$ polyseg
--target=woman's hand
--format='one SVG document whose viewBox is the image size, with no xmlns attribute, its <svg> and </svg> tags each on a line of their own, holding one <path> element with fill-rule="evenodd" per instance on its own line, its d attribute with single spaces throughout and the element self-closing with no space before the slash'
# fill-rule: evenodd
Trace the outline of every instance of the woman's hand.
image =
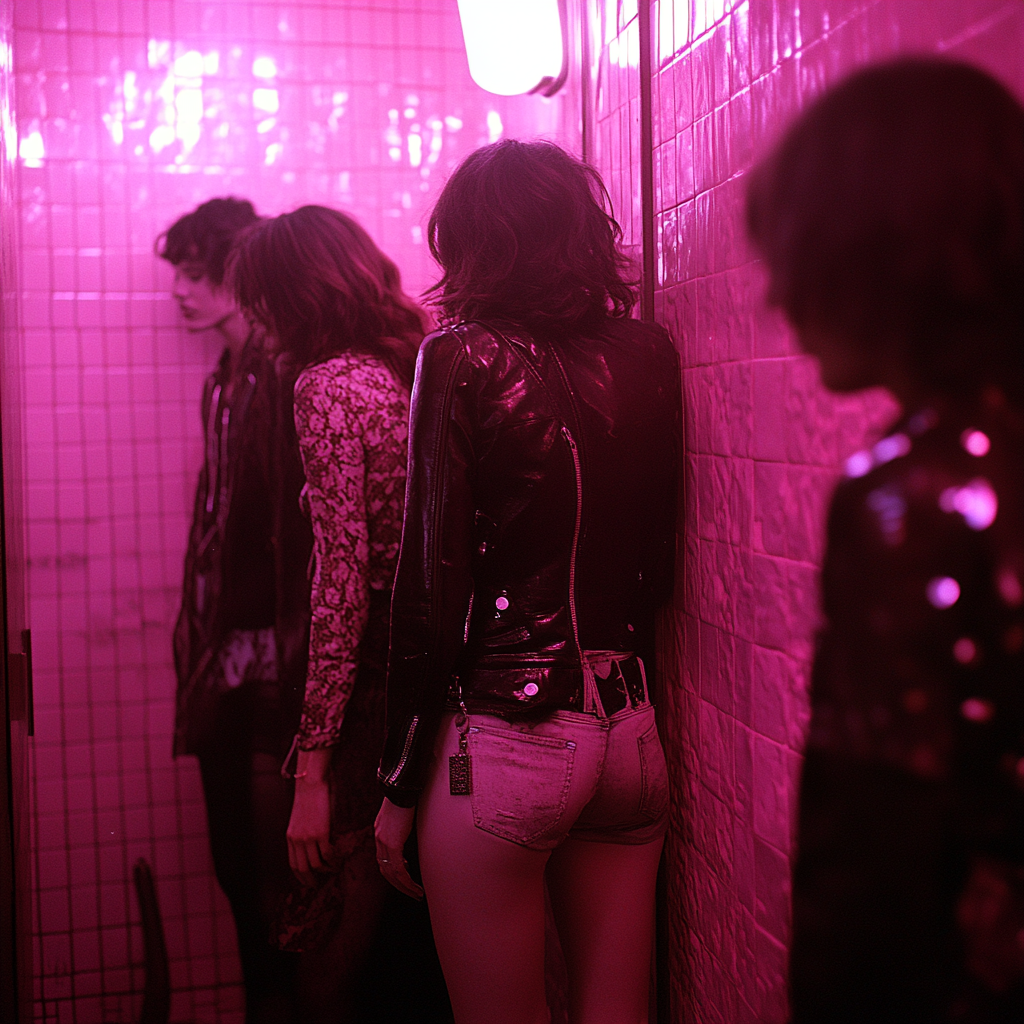
<svg viewBox="0 0 1024 1024">
<path fill-rule="evenodd" d="M 330 831 L 331 827 L 331 807 L 330 788 L 328 779 L 332 747 L 309 751 L 300 751 L 298 755 L 295 792 L 292 811 L 287 830 L 289 864 L 294 874 L 302 884 L 309 886 L 315 882 L 314 872 L 329 869 L 331 853 Z"/>
<path fill-rule="evenodd" d="M 409 875 L 404 855 L 405 844 L 411 832 L 415 816 L 415 808 L 401 808 L 385 798 L 375 823 L 377 860 L 382 874 L 387 881 L 402 892 L 416 899 L 422 899 L 424 891 Z"/>
</svg>

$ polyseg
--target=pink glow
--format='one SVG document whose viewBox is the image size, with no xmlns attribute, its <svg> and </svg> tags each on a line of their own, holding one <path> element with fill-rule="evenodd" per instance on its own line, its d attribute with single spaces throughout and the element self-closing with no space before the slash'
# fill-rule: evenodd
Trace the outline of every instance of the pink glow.
<svg viewBox="0 0 1024 1024">
<path fill-rule="evenodd" d="M 173 688 L 169 643 L 199 452 L 198 398 L 203 376 L 218 355 L 209 339 L 187 336 L 170 295 L 170 269 L 151 255 L 154 237 L 182 213 L 215 194 L 247 195 L 265 215 L 315 201 L 351 211 L 398 263 L 410 293 L 434 280 L 424 238 L 426 215 L 445 175 L 465 153 L 500 136 L 550 135 L 579 150 L 578 83 L 555 102 L 489 96 L 470 81 L 455 0 L 296 0 L 272 5 L 233 0 L 16 0 L 12 71 L 0 70 L 16 99 L 17 137 L 5 132 L 8 162 L 18 162 L 20 238 L 31 623 L 35 637 L 36 731 L 34 759 L 37 1017 L 88 1022 L 137 1018 L 142 980 L 140 937 L 126 869 L 138 855 L 154 863 L 171 956 L 174 1020 L 241 1021 L 237 963 L 226 905 L 212 878 L 195 762 L 169 759 Z M 654 3 L 654 145 L 657 311 L 679 346 L 686 406 L 685 499 L 680 525 L 678 589 L 663 639 L 665 698 L 660 714 L 675 789 L 667 877 L 672 1019 L 785 1021 L 789 875 L 825 505 L 842 466 L 852 478 L 900 452 L 878 442 L 896 407 L 879 395 L 839 398 L 826 395 L 780 319 L 763 307 L 761 276 L 741 227 L 744 173 L 809 98 L 858 64 L 903 50 L 941 52 L 976 62 L 1024 92 L 1024 7 L 1013 0 L 809 0 L 661 0 Z M 628 248 L 641 251 L 638 4 L 589 0 L 593 60 L 592 160 L 605 177 Z M 1003 600 L 1020 605 L 1022 585 L 1008 568 L 997 579 Z M 962 442 L 972 456 L 985 455 L 976 431 Z"/>
<path fill-rule="evenodd" d="M 955 658 L 960 664 L 968 665 L 975 661 L 977 654 L 977 645 L 970 637 L 962 637 L 954 643 L 953 652 Z"/>
<path fill-rule="evenodd" d="M 982 724 L 991 719 L 995 709 L 990 701 L 980 698 L 968 698 L 961 706 L 961 712 L 964 718 L 975 723 Z"/>
<path fill-rule="evenodd" d="M 938 609 L 945 609 L 951 607 L 959 600 L 961 589 L 958 582 L 953 577 L 936 577 L 928 583 L 926 591 L 929 602 Z"/>
<path fill-rule="evenodd" d="M 1005 566 L 999 570 L 997 577 L 997 586 L 1000 594 L 1005 603 L 1011 607 L 1018 607 L 1024 599 L 1024 589 L 1017 575 L 1011 567 Z"/>
<path fill-rule="evenodd" d="M 976 457 L 983 457 L 990 451 L 990 440 L 986 434 L 978 430 L 969 430 L 964 432 L 961 441 L 965 450 Z"/>
<path fill-rule="evenodd" d="M 977 478 L 961 488 L 949 488 L 943 491 L 939 498 L 939 507 L 946 512 L 956 512 L 962 515 L 967 525 L 974 530 L 985 530 L 994 522 L 998 512 L 998 498 L 990 483 L 983 478 Z"/>
</svg>

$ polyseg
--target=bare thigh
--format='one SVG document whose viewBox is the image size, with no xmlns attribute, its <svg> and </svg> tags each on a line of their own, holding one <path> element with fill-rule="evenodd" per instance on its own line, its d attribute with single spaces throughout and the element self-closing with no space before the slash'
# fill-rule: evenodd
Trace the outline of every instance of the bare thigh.
<svg viewBox="0 0 1024 1024">
<path fill-rule="evenodd" d="M 570 1024 L 645 1024 L 648 1020 L 649 985 L 655 918 L 655 886 L 663 839 L 642 845 L 611 844 L 568 839 L 551 856 L 547 874 L 553 910 L 568 970 Z"/>
<path fill-rule="evenodd" d="M 435 774 L 444 773 L 444 777 L 432 780 L 418 806 L 417 819 L 420 864 L 436 944 L 457 1024 L 548 1024 L 544 982 L 544 942 L 545 932 L 544 869 L 550 852 L 530 850 L 475 828 L 469 797 L 449 795 L 447 780 L 447 752 L 436 760 Z"/>
</svg>

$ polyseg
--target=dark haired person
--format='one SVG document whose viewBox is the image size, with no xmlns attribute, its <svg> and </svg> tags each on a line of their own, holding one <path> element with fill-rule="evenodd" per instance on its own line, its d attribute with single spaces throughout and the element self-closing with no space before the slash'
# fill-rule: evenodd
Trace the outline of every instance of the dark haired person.
<svg viewBox="0 0 1024 1024">
<path fill-rule="evenodd" d="M 306 1018 L 322 1023 L 387 1017 L 384 1005 L 360 1006 L 357 988 L 362 974 L 382 966 L 370 958 L 388 890 L 375 865 L 372 824 L 383 797 L 375 777 L 383 738 L 388 614 L 400 538 L 406 476 L 409 395 L 417 352 L 427 324 L 422 311 L 402 291 L 399 270 L 351 217 L 323 206 L 306 206 L 258 225 L 246 234 L 233 256 L 232 277 L 239 305 L 275 337 L 286 376 L 294 381 L 294 418 L 306 479 L 304 502 L 313 523 L 315 561 L 312 584 L 312 622 L 305 700 L 296 739 L 295 794 L 287 835 L 290 865 L 301 884 L 287 907 L 282 939 L 287 947 L 305 950 L 301 970 Z M 395 935 L 385 954 L 392 988 L 404 985 L 403 975 L 422 968 L 406 961 L 399 972 Z"/>
<path fill-rule="evenodd" d="M 294 1020 L 295 957 L 270 942 L 270 929 L 289 880 L 284 838 L 291 791 L 279 770 L 299 714 L 309 613 L 306 566 L 312 541 L 309 527 L 297 507 L 303 472 L 274 370 L 263 349 L 263 333 L 249 327 L 224 280 L 226 259 L 237 236 L 258 221 L 251 203 L 233 197 L 210 200 L 179 220 L 157 241 L 157 253 L 175 267 L 173 292 L 190 332 L 214 331 L 226 348 L 203 391 L 204 461 L 199 478 L 186 557 L 182 607 L 173 638 L 178 684 L 174 752 L 198 756 L 207 810 L 211 848 L 217 878 L 231 906 L 236 926 L 249 1022 Z"/>
<path fill-rule="evenodd" d="M 817 357 L 825 385 L 836 393 L 883 385 L 903 404 L 903 416 L 884 439 L 850 458 L 832 503 L 823 576 L 824 617 L 812 679 L 812 716 L 800 797 L 791 973 L 794 1021 L 1007 1021 L 1023 1019 L 1024 943 L 1024 495 L 1024 109 L 1002 86 L 978 69 L 937 59 L 913 58 L 867 68 L 827 93 L 803 114 L 751 180 L 748 222 L 770 272 L 770 298 L 785 311 L 805 351 Z"/>
<path fill-rule="evenodd" d="M 386 742 L 379 774 L 387 794 L 377 825 L 377 853 L 384 877 L 409 894 L 422 894 L 404 863 L 403 847 L 416 819 L 423 886 L 457 1022 L 545 1023 L 544 948 L 546 880 L 568 969 L 571 1020 L 646 1021 L 656 875 L 668 820 L 667 772 L 652 707 L 654 616 L 672 590 L 681 383 L 675 351 L 663 328 L 627 318 L 634 299 L 603 184 L 596 173 L 551 143 L 505 141 L 472 153 L 446 184 L 429 223 L 430 248 L 444 273 L 434 292 L 449 325 L 424 341 L 412 398 L 407 502 L 392 610 Z"/>
</svg>

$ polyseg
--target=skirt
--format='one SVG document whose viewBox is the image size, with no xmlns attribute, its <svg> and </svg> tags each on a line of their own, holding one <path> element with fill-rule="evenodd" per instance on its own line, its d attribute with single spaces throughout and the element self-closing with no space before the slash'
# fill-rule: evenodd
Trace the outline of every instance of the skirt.
<svg viewBox="0 0 1024 1024">
<path fill-rule="evenodd" d="M 360 883 L 363 871 L 345 870 L 350 861 L 362 861 L 374 845 L 373 825 L 384 795 L 377 778 L 384 736 L 385 692 L 391 591 L 371 591 L 370 612 L 360 649 L 359 668 L 331 764 L 332 830 L 331 870 L 318 873 L 315 883 L 307 887 L 294 880 L 283 902 L 274 939 L 283 950 L 301 951 L 319 946 L 333 934 L 341 918 L 347 887 Z"/>
</svg>

